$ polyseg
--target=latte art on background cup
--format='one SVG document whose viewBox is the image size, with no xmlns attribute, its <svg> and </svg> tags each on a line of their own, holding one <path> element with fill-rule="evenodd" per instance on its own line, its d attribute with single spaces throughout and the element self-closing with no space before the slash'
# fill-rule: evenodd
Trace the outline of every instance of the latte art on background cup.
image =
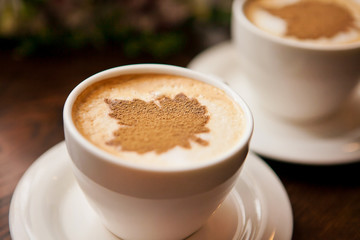
<svg viewBox="0 0 360 240">
<path fill-rule="evenodd" d="M 254 25 L 263 30 L 277 36 L 299 41 L 303 41 L 311 43 L 324 44 L 346 44 L 360 41 L 360 3 L 355 0 L 297 0 L 293 1 L 285 0 L 249 0 L 244 6 L 244 11 L 246 16 Z"/>
<path fill-rule="evenodd" d="M 184 68 L 159 64 L 139 64 L 119 67 L 100 72 L 83 81 L 69 94 L 64 107 L 64 128 L 66 145 L 72 161 L 72 168 L 75 177 L 90 204 L 98 214 L 99 219 L 112 233 L 124 239 L 136 239 L 161 240 L 184 239 L 202 227 L 231 191 L 239 175 L 248 152 L 249 144 L 253 128 L 252 114 L 243 100 L 231 89 L 220 81 L 209 76 Z"/>
</svg>

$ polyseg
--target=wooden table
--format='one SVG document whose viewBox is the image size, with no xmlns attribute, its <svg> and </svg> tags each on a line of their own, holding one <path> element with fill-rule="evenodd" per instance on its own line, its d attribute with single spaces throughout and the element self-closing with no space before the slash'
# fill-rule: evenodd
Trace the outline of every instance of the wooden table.
<svg viewBox="0 0 360 240">
<path fill-rule="evenodd" d="M 9 53 L 0 53 L 0 240 L 11 239 L 8 222 L 9 207 L 12 195 L 17 183 L 22 175 L 38 156 L 58 142 L 64 140 L 62 117 L 62 108 L 67 95 L 80 81 L 97 72 L 112 67 L 131 63 L 154 62 L 168 63 L 185 67 L 193 57 L 200 52 L 200 48 L 182 52 L 180 56 L 159 60 L 149 58 L 125 58 L 119 50 L 107 49 L 103 51 L 88 51 L 60 56 L 35 57 L 28 59 L 13 59 Z M 360 239 L 360 163 L 341 166 L 317 167 L 293 165 L 265 159 L 280 177 L 288 193 L 292 205 L 294 217 L 293 240 L 310 239 Z"/>
</svg>

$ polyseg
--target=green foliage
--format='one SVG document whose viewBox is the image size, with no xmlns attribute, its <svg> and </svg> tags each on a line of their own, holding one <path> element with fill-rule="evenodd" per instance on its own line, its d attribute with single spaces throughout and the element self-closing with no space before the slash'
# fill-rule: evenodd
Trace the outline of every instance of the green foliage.
<svg viewBox="0 0 360 240">
<path fill-rule="evenodd" d="M 150 55 L 156 58 L 162 58 L 170 56 L 182 50 L 190 41 L 188 33 L 195 30 L 197 23 L 212 25 L 221 25 L 225 27 L 229 25 L 230 18 L 229 9 L 216 5 L 203 5 L 201 11 L 193 11 L 189 8 L 194 5 L 192 1 L 182 1 L 172 0 L 176 4 L 181 4 L 183 11 L 179 13 L 179 8 L 175 5 L 165 14 L 159 11 L 158 7 L 165 3 L 160 0 L 154 1 L 145 1 L 144 6 L 135 6 L 131 0 L 118 1 L 78 0 L 80 1 L 31 0 L 6 1 L 0 5 L 0 42 L 5 43 L 0 48 L 10 49 L 16 54 L 22 56 L 37 54 L 55 54 L 89 47 L 98 48 L 108 45 L 116 46 L 120 48 L 126 56 L 135 57 L 143 54 Z M 178 13 L 177 17 L 174 22 L 173 13 Z M 152 6 L 149 10 L 146 6 Z"/>
</svg>

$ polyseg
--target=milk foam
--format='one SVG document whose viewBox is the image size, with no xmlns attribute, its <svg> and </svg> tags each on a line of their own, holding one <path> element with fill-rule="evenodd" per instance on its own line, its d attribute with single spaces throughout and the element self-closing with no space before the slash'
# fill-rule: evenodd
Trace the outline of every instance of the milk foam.
<svg viewBox="0 0 360 240">
<path fill-rule="evenodd" d="M 293 4 L 305 0 L 249 0 L 245 5 L 244 10 L 247 17 L 254 25 L 263 30 L 272 34 L 285 38 L 297 41 L 326 45 L 337 44 L 343 44 L 355 42 L 360 42 L 360 0 L 314 0 L 314 1 L 338 4 L 343 7 L 349 10 L 349 11 L 355 19 L 354 23 L 355 27 L 348 31 L 340 33 L 331 38 L 305 39 L 299 40 L 292 36 L 286 36 L 287 22 L 280 18 L 271 14 L 264 9 L 263 7 L 278 8 Z"/>
<path fill-rule="evenodd" d="M 244 118 L 242 109 L 220 89 L 202 82 L 178 76 L 166 75 L 127 75 L 112 79 L 103 80 L 101 84 L 97 84 L 89 87 L 79 96 L 74 105 L 73 110 L 73 119 L 75 124 L 78 129 L 87 139 L 100 148 L 122 159 L 140 164 L 144 164 L 175 167 L 186 166 L 202 161 L 213 159 L 222 155 L 231 150 L 239 141 L 246 123 Z M 142 154 L 136 152 L 126 151 L 122 151 L 121 146 L 113 146 L 105 143 L 113 138 L 113 132 L 120 127 L 116 119 L 109 117 L 110 110 L 109 107 L 104 101 L 105 98 L 127 100 L 140 99 L 147 102 L 152 101 L 158 97 L 163 95 L 173 98 L 179 93 L 183 93 L 190 98 L 195 98 L 199 101 L 201 105 L 206 106 L 210 119 L 206 126 L 211 132 L 195 135 L 209 142 L 209 146 L 203 146 L 191 140 L 191 149 L 186 149 L 178 146 L 164 153 L 158 154 L 153 151 Z"/>
</svg>

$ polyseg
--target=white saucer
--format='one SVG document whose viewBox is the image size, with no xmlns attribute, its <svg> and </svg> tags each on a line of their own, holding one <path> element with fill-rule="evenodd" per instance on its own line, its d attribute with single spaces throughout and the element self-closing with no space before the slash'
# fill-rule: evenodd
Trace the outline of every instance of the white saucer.
<svg viewBox="0 0 360 240">
<path fill-rule="evenodd" d="M 340 164 L 354 162 L 360 160 L 360 83 L 354 93 L 354 94 L 344 106 L 336 115 L 329 119 L 320 123 L 303 125 L 287 122 L 268 114 L 258 107 L 253 98 L 253 95 L 248 84 L 249 79 L 244 76 L 233 45 L 229 42 L 224 42 L 208 49 L 193 59 L 188 67 L 218 77 L 228 84 L 243 97 L 253 112 L 255 125 L 250 149 L 264 156 L 277 160 L 294 163 L 320 165 Z"/>
<path fill-rule="evenodd" d="M 16 188 L 11 202 L 9 220 L 10 231 L 13 240 L 28 240 L 32 239 L 43 240 L 59 239 L 64 240 L 90 240 L 94 239 L 111 240 L 119 239 L 104 228 L 97 218 L 95 212 L 91 209 L 72 175 L 69 157 L 64 142 L 61 142 L 43 154 L 39 159 L 34 162 L 21 179 Z M 274 172 L 264 162 L 250 152 L 235 188 L 205 226 L 187 239 L 192 240 L 263 239 L 270 239 L 287 240 L 291 239 L 293 227 L 292 210 L 286 191 Z"/>
</svg>

